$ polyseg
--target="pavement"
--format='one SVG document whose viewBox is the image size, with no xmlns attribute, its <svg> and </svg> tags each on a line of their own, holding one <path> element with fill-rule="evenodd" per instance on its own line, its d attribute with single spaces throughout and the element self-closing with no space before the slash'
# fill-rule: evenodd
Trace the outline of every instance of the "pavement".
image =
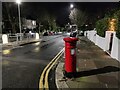
<svg viewBox="0 0 120 90">
<path fill-rule="evenodd" d="M 71 78 L 69 78 L 65 77 L 63 73 L 64 71 L 64 59 L 63 57 L 59 59 L 58 65 L 56 69 L 56 85 L 58 89 L 58 90 L 62 90 L 67 88 L 71 90 L 71 89 L 88 90 L 95 90 L 102 89 L 109 90 L 107 89 L 114 90 L 120 90 L 120 79 L 119 81 L 120 73 L 120 64 L 117 60 L 112 58 L 105 52 L 89 40 L 86 37 L 82 36 L 84 37 L 79 37 L 80 40 L 77 43 L 77 54 L 76 67 L 77 73 L 76 71 L 75 77 Z"/>
<path fill-rule="evenodd" d="M 33 39 L 29 40 L 25 39 L 27 40 L 18 41 L 17 43 L 17 41 L 6 43 L 8 44 L 1 44 L 2 50 L 6 49 L 10 49 L 15 48 L 21 45 L 28 44 L 41 41 L 41 39 Z"/>
</svg>

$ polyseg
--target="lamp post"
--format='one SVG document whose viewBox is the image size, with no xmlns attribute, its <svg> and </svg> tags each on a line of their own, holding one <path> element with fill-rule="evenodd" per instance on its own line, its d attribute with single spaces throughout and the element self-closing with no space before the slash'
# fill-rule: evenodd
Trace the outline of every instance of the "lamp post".
<svg viewBox="0 0 120 90">
<path fill-rule="evenodd" d="M 21 20 L 20 11 L 20 7 L 21 1 L 20 0 L 16 0 L 16 2 L 18 5 L 18 11 L 19 19 L 19 23 L 20 35 L 20 42 L 22 39 L 21 33 L 22 35 L 21 26 Z"/>
</svg>

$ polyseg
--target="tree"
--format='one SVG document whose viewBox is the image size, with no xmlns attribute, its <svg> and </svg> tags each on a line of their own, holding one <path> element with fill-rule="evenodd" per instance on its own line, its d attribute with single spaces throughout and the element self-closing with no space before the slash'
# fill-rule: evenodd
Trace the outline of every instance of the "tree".
<svg viewBox="0 0 120 90">
<path fill-rule="evenodd" d="M 51 30 L 55 31 L 57 26 L 56 25 L 56 18 L 51 12 L 47 12 L 49 11 L 45 9 L 42 9 L 42 13 L 40 12 L 39 14 L 38 11 L 34 11 L 38 13 L 35 14 L 37 14 L 36 19 L 37 17 L 37 21 L 39 24 L 43 24 L 43 28 L 47 30 Z"/>
<path fill-rule="evenodd" d="M 87 15 L 86 11 L 83 11 L 79 9 L 73 8 L 75 9 L 71 10 L 71 12 L 69 16 L 70 19 L 72 23 L 79 25 L 78 26 L 78 27 L 82 26 L 84 23 L 85 25 L 85 23 L 87 19 Z"/>
<path fill-rule="evenodd" d="M 49 28 L 49 15 L 48 17 L 49 14 L 47 10 L 42 8 L 43 9 L 40 8 L 36 8 L 33 12 L 33 14 L 37 21 L 39 30 L 40 31 L 42 32 L 45 28 L 47 31 Z M 41 25 L 43 25 L 42 27 L 42 31 L 41 29 Z M 42 12 L 43 13 L 40 12 L 41 10 Z"/>
<path fill-rule="evenodd" d="M 9 23 L 11 27 L 11 31 L 12 33 L 16 33 L 18 29 L 18 25 L 19 21 L 18 23 L 17 11 L 15 7 L 12 6 L 14 6 L 13 3 L 3 3 L 3 21 L 7 19 L 8 19 Z M 6 29 L 7 29 L 6 27 L 5 31 Z M 6 32 L 7 32 L 8 31 L 6 31 Z"/>
<path fill-rule="evenodd" d="M 50 30 L 56 31 L 57 29 L 56 20 L 55 16 L 51 14 L 49 20 Z"/>
</svg>

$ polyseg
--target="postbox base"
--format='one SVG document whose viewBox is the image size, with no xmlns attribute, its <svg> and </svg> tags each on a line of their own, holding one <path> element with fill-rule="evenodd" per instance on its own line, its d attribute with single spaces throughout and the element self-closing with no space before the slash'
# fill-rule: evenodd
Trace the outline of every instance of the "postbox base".
<svg viewBox="0 0 120 90">
<path fill-rule="evenodd" d="M 64 76 L 68 78 L 75 78 L 76 72 L 68 72 L 64 71 Z"/>
</svg>

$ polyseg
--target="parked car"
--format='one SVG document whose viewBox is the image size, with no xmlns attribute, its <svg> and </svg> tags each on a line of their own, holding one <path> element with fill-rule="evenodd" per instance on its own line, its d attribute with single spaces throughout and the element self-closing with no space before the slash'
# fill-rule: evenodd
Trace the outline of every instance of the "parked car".
<svg viewBox="0 0 120 90">
<path fill-rule="evenodd" d="M 47 32 L 43 32 L 43 36 L 48 36 L 50 34 Z"/>
<path fill-rule="evenodd" d="M 27 29 L 23 31 L 25 32 L 23 32 L 24 34 L 25 39 L 27 37 L 35 37 L 35 33 L 37 32 L 31 29 Z"/>
<path fill-rule="evenodd" d="M 57 32 L 57 34 L 62 34 L 62 32 Z"/>
<path fill-rule="evenodd" d="M 50 30 L 49 35 L 53 35 L 55 34 L 51 31 Z"/>
</svg>

